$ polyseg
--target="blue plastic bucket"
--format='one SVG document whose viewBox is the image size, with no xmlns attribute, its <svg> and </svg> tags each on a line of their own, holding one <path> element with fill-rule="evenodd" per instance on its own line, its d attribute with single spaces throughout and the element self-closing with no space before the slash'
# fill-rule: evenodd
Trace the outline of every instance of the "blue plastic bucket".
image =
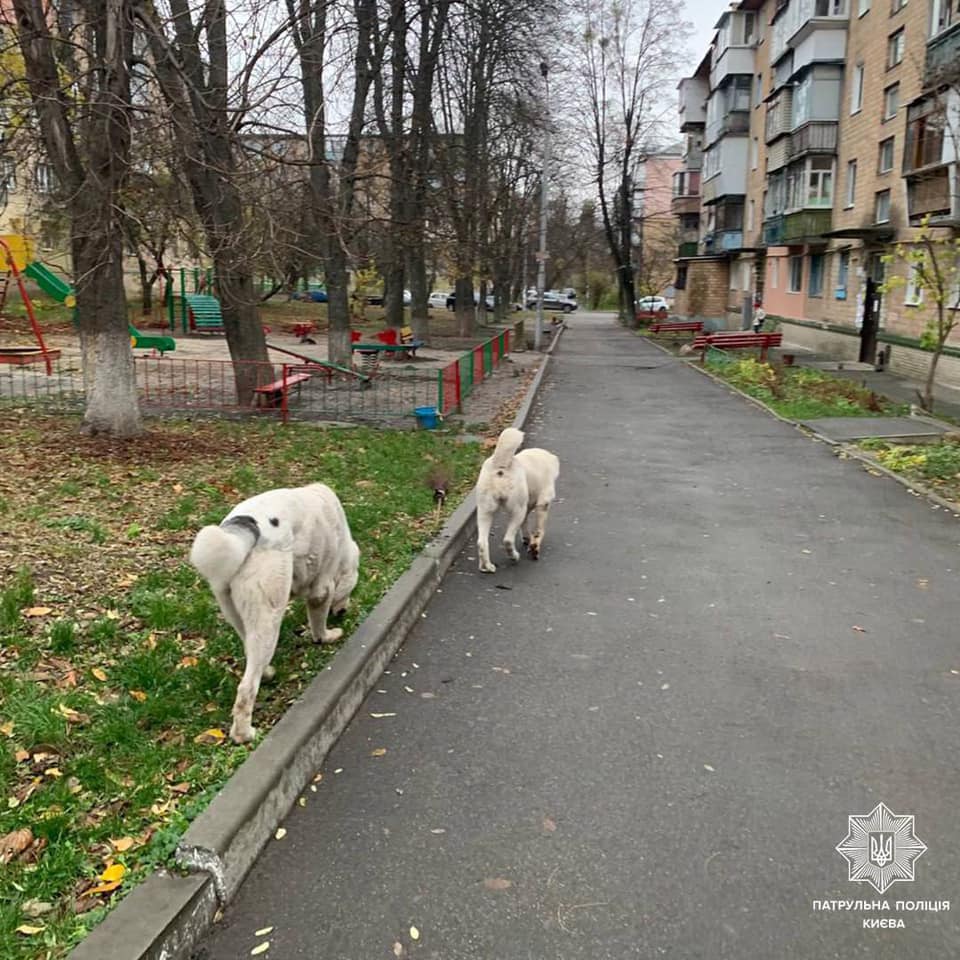
<svg viewBox="0 0 960 960">
<path fill-rule="evenodd" d="M 424 429 L 436 429 L 438 422 L 437 408 L 430 406 L 421 407 L 415 408 L 414 412 L 420 427 Z"/>
</svg>

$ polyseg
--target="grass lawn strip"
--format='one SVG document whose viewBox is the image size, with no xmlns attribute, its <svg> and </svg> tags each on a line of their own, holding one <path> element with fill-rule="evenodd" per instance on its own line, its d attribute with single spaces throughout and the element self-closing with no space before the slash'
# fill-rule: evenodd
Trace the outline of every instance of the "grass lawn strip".
<svg viewBox="0 0 960 960">
<path fill-rule="evenodd" d="M 360 581 L 344 626 L 347 637 L 439 527 L 426 474 L 439 468 L 451 476 L 448 514 L 470 489 L 483 453 L 480 444 L 433 431 L 398 433 L 365 429 L 327 430 L 307 425 L 163 422 L 139 440 L 121 444 L 77 435 L 75 419 L 25 416 L 21 427 L 9 416 L 0 428 L 0 514 L 5 534 L 0 550 L 0 921 L 0 955 L 6 960 L 63 956 L 129 886 L 168 859 L 183 831 L 249 752 L 224 738 L 243 661 L 239 640 L 219 616 L 212 594 L 185 561 L 193 535 L 203 523 L 218 522 L 239 499 L 268 488 L 323 481 L 339 493 L 362 552 Z M 264 734 L 336 651 L 310 642 L 302 603 L 294 604 L 285 618 L 275 661 L 277 678 L 261 688 L 256 709 L 257 727 Z"/>
<path fill-rule="evenodd" d="M 883 467 L 917 485 L 929 489 L 960 510 L 960 433 L 950 433 L 938 442 L 918 444 L 900 444 L 878 439 L 861 440 L 857 447 Z"/>
</svg>

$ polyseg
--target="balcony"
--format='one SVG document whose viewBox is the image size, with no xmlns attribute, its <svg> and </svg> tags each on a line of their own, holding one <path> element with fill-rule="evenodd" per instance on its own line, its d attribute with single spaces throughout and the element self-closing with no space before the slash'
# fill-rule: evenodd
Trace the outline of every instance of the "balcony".
<svg viewBox="0 0 960 960">
<path fill-rule="evenodd" d="M 942 166 L 920 175 L 907 178 L 907 198 L 909 222 L 913 226 L 918 226 L 924 217 L 930 217 L 932 222 L 949 218 L 957 212 L 958 198 L 951 192 L 951 180 L 954 175 L 952 166 Z"/>
<path fill-rule="evenodd" d="M 792 90 L 786 88 L 773 100 L 768 105 L 765 118 L 765 142 L 769 144 L 774 140 L 783 135 L 789 133 L 792 128 Z"/>
<path fill-rule="evenodd" d="M 683 164 L 687 171 L 693 172 L 701 170 L 703 161 L 703 150 L 700 148 L 689 148 L 682 158 Z"/>
<path fill-rule="evenodd" d="M 741 249 L 743 245 L 743 231 L 738 229 L 727 229 L 725 230 L 717 230 L 710 234 L 705 235 L 703 243 L 705 253 L 727 252 Z"/>
<path fill-rule="evenodd" d="M 908 124 L 905 140 L 903 162 L 903 174 L 906 175 L 927 168 L 939 166 L 945 162 L 944 145 L 949 146 L 944 118 L 924 116 L 918 121 Z"/>
<path fill-rule="evenodd" d="M 832 223 L 832 209 L 814 210 L 808 209 L 786 214 L 783 219 L 783 242 L 788 243 L 800 243 L 811 242 L 821 239 L 823 235 L 831 229 Z"/>
<path fill-rule="evenodd" d="M 928 41 L 925 61 L 924 82 L 925 87 L 931 87 L 956 78 L 957 65 L 960 60 L 960 20 L 954 25 Z"/>
<path fill-rule="evenodd" d="M 763 243 L 767 246 L 778 246 L 783 244 L 784 240 L 784 216 L 781 214 L 763 220 Z"/>
<path fill-rule="evenodd" d="M 701 199 L 698 193 L 694 195 L 680 195 L 672 197 L 671 204 L 671 213 L 676 216 L 691 214 L 696 214 L 700 213 Z"/>
<path fill-rule="evenodd" d="M 705 124 L 706 118 L 706 101 L 709 93 L 705 79 L 698 77 L 691 77 L 680 80 L 679 89 L 679 104 L 680 126 L 681 131 L 685 132 L 692 127 Z"/>
<path fill-rule="evenodd" d="M 788 162 L 810 153 L 835 154 L 837 149 L 837 139 L 838 123 L 834 121 L 810 121 L 792 133 L 787 154 Z"/>
<path fill-rule="evenodd" d="M 695 241 L 690 241 L 679 244 L 678 249 L 678 256 L 682 258 L 687 257 L 695 257 L 698 253 L 698 243 Z"/>
<path fill-rule="evenodd" d="M 754 71 L 755 49 L 753 45 L 747 46 L 729 46 L 719 56 L 710 73 L 710 88 L 715 89 L 720 86 L 727 77 L 738 75 L 752 75 Z"/>
</svg>

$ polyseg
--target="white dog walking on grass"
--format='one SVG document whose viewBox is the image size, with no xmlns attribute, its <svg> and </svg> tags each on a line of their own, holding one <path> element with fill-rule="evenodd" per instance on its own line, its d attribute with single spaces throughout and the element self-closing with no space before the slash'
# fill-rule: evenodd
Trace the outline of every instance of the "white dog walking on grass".
<svg viewBox="0 0 960 960">
<path fill-rule="evenodd" d="M 507 428 L 501 433 L 493 453 L 482 465 L 476 486 L 479 567 L 482 572 L 493 573 L 497 568 L 489 559 L 489 537 L 493 517 L 501 506 L 507 511 L 508 522 L 503 541 L 505 551 L 515 561 L 520 560 L 515 541 L 518 533 L 522 528 L 524 542 L 532 559 L 539 560 L 550 504 L 556 497 L 555 487 L 559 471 L 559 459 L 544 449 L 532 448 L 517 452 L 524 439 L 524 433 L 516 428 Z M 530 516 L 535 516 L 534 529 L 530 532 Z"/>
<path fill-rule="evenodd" d="M 232 739 L 239 744 L 255 738 L 251 718 L 261 679 L 272 676 L 271 661 L 275 652 L 282 620 L 291 596 L 305 597 L 311 633 L 316 642 L 334 642 L 342 636 L 342 629 L 327 629 L 327 615 L 344 611 L 358 580 L 359 550 L 352 537 L 344 510 L 336 494 L 328 486 L 319 483 L 299 488 L 271 490 L 248 499 L 235 506 L 219 526 L 205 526 L 196 535 L 190 555 L 191 563 L 208 581 L 224 616 L 243 641 L 246 663 L 233 708 Z"/>
</svg>

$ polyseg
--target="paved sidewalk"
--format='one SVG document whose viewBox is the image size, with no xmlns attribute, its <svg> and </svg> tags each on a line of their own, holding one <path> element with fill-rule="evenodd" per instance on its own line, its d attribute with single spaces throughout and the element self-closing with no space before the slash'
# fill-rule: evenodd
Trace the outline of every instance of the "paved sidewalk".
<svg viewBox="0 0 960 960">
<path fill-rule="evenodd" d="M 236 960 L 269 939 L 268 959 L 374 960 L 398 955 L 436 960 L 622 960 L 626 958 L 947 960 L 956 957 L 960 933 L 960 835 L 955 822 L 960 780 L 956 754 L 960 659 L 957 637 L 958 522 L 888 479 L 876 478 L 606 319 L 578 314 L 557 350 L 528 440 L 558 453 L 562 476 L 541 562 L 507 566 L 495 544 L 496 575 L 480 575 L 472 548 L 453 566 L 418 628 L 328 758 L 321 781 L 289 815 L 284 838 L 270 844 L 197 958 Z M 847 863 L 834 848 L 847 836 L 849 816 L 869 813 L 882 800 L 895 814 L 914 815 L 916 834 L 929 847 L 916 863 L 916 881 L 895 883 L 884 895 L 848 879 Z M 813 911 L 813 900 L 890 901 L 885 912 Z M 896 900 L 953 901 L 951 912 L 897 912 Z M 902 918 L 906 929 L 865 929 L 863 919 Z"/>
</svg>

